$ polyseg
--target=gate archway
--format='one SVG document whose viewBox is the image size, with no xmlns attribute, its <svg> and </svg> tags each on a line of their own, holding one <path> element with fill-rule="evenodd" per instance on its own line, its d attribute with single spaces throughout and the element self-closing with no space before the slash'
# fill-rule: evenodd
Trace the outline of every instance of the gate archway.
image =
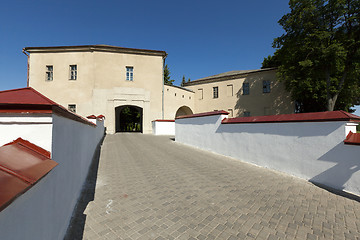
<svg viewBox="0 0 360 240">
<path fill-rule="evenodd" d="M 143 132 L 143 109 L 140 107 L 130 105 L 126 105 L 124 106 L 120 106 L 115 108 L 115 122 L 116 132 Z"/>
<path fill-rule="evenodd" d="M 185 115 L 189 115 L 193 114 L 192 110 L 188 107 L 187 106 L 184 106 L 180 107 L 177 111 L 175 115 L 175 117 L 177 117 Z"/>
</svg>

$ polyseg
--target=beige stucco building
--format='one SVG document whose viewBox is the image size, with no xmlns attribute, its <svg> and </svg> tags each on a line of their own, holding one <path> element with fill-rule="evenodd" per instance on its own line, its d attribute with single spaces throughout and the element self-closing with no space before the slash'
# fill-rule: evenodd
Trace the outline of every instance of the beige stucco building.
<svg viewBox="0 0 360 240">
<path fill-rule="evenodd" d="M 32 87 L 53 100 L 82 116 L 105 114 L 107 133 L 130 130 L 123 127 L 126 120 L 125 112 L 129 110 L 134 111 L 131 116 L 137 119 L 138 123 L 129 129 L 151 134 L 151 121 L 159 119 L 173 119 L 177 116 L 216 110 L 225 110 L 230 112 L 230 116 L 256 115 L 290 113 L 294 111 L 293 103 L 281 84 L 276 81 L 275 70 L 270 69 L 247 71 L 235 71 L 200 79 L 188 83 L 183 87 L 163 85 L 163 72 L 165 59 L 168 54 L 164 51 L 126 48 L 104 45 L 88 45 L 84 46 L 38 47 L 28 47 L 23 50 L 28 56 L 28 86 Z M 268 83 L 269 93 L 263 93 L 263 82 Z M 248 84 L 249 94 L 244 93 L 243 87 Z"/>
<path fill-rule="evenodd" d="M 294 104 L 291 100 L 290 94 L 285 89 L 283 85 L 276 78 L 276 69 L 259 69 L 257 70 L 233 71 L 195 80 L 185 84 L 185 87 L 195 92 L 195 108 L 196 112 L 205 112 L 217 110 L 223 110 L 228 111 L 230 117 L 254 116 L 271 115 L 294 113 Z"/>
</svg>

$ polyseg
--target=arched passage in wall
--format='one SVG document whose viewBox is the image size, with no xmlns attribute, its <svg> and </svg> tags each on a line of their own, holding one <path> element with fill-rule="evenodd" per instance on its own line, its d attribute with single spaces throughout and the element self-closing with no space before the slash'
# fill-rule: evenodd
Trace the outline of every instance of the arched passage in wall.
<svg viewBox="0 0 360 240">
<path fill-rule="evenodd" d="M 120 106 L 115 108 L 115 120 L 116 132 L 142 132 L 143 130 L 143 109 L 140 107 L 130 105 L 126 105 L 124 106 Z"/>
<path fill-rule="evenodd" d="M 188 107 L 187 106 L 184 106 L 180 107 L 177 111 L 175 115 L 175 117 L 177 117 L 185 115 L 189 115 L 193 114 L 192 110 Z"/>
</svg>

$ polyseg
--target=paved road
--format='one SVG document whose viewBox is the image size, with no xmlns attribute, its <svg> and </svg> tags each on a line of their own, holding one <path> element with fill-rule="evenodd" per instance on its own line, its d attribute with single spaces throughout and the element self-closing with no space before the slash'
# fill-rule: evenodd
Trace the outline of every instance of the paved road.
<svg viewBox="0 0 360 240">
<path fill-rule="evenodd" d="M 117 134 L 106 136 L 101 153 L 94 201 L 90 202 L 85 211 L 86 217 L 83 239 L 223 239 L 227 240 L 238 239 L 358 239 L 360 235 L 360 203 L 328 192 L 300 179 L 183 145 L 175 142 L 166 137 L 137 134 Z"/>
</svg>

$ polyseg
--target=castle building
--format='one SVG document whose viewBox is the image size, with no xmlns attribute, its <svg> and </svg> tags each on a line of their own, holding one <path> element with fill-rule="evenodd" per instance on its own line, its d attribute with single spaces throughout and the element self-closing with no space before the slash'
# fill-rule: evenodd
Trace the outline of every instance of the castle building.
<svg viewBox="0 0 360 240">
<path fill-rule="evenodd" d="M 72 111 L 84 117 L 94 114 L 103 114 L 106 118 L 107 133 L 112 133 L 124 131 L 137 131 L 145 133 L 152 133 L 151 122 L 158 119 L 173 119 L 178 116 L 207 111 L 220 110 L 230 111 L 230 116 L 250 116 L 289 113 L 294 111 L 293 103 L 282 85 L 276 80 L 275 69 L 266 69 L 247 71 L 234 71 L 196 80 L 186 83 L 185 87 L 170 86 L 163 83 L 163 76 L 165 60 L 167 55 L 166 51 L 127 48 L 105 45 L 85 45 L 81 46 L 29 47 L 22 49 L 28 57 L 28 85 Z"/>
</svg>

